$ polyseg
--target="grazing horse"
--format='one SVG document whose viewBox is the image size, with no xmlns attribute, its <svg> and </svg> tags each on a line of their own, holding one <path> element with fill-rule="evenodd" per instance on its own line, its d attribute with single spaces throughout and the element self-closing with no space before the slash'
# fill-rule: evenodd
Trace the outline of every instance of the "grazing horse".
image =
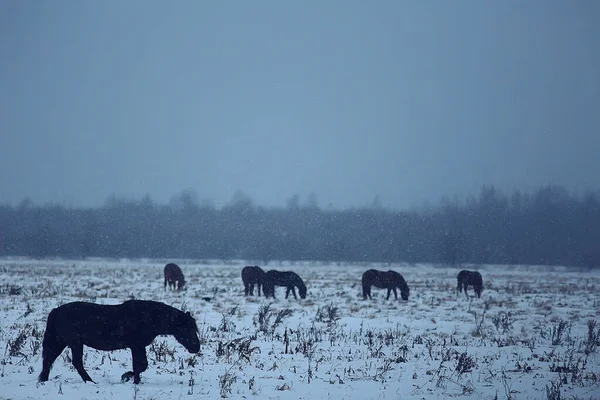
<svg viewBox="0 0 600 400">
<path fill-rule="evenodd" d="M 275 286 L 285 286 L 287 289 L 285 298 L 287 299 L 291 290 L 296 300 L 297 298 L 295 288 L 297 286 L 299 294 L 302 299 L 306 299 L 307 289 L 301 278 L 295 273 L 291 271 L 283 271 L 271 270 L 267 272 L 266 271 L 263 282 L 263 294 L 267 297 L 271 297 L 275 298 Z"/>
<path fill-rule="evenodd" d="M 83 345 L 99 350 L 110 351 L 129 348 L 132 354 L 133 370 L 122 374 L 121 381 L 129 381 L 133 376 L 135 385 L 140 382 L 140 373 L 146 370 L 148 366 L 146 347 L 159 335 L 171 335 L 191 353 L 199 352 L 200 344 L 196 322 L 189 312 L 184 312 L 160 302 L 140 300 L 130 300 L 118 305 L 103 305 L 85 302 L 73 302 L 62 305 L 52 310 L 48 315 L 42 350 L 43 366 L 38 379 L 42 383 L 48 380 L 51 366 L 67 345 L 72 351 L 72 363 L 84 382 L 93 381 L 84 368 L 83 363 Z"/>
<path fill-rule="evenodd" d="M 173 290 L 176 286 L 179 292 L 185 284 L 185 279 L 182 271 L 180 267 L 176 264 L 172 263 L 168 263 L 164 268 L 164 285 L 165 291 L 168 283 L 169 288 Z"/>
<path fill-rule="evenodd" d="M 363 297 L 365 300 L 368 296 L 371 300 L 371 286 L 374 286 L 378 288 L 387 288 L 387 295 L 386 300 L 389 300 L 391 292 L 393 291 L 396 300 L 398 299 L 397 292 L 397 288 L 399 288 L 401 292 L 401 297 L 404 301 L 408 300 L 410 290 L 405 280 L 402 275 L 392 270 L 386 271 L 381 271 L 373 269 L 369 269 L 363 273 L 362 278 Z"/>
<path fill-rule="evenodd" d="M 241 270 L 241 275 L 243 282 L 244 286 L 244 290 L 245 296 L 254 295 L 254 286 L 256 283 L 258 291 L 257 295 L 260 296 L 261 292 L 261 286 L 263 286 L 263 281 L 265 274 L 264 270 L 258 266 L 246 266 Z"/>
<path fill-rule="evenodd" d="M 483 282 L 481 274 L 477 271 L 461 270 L 457 276 L 457 296 L 464 288 L 465 295 L 469 298 L 467 291 L 468 286 L 472 286 L 478 298 L 480 298 L 483 287 Z"/>
</svg>

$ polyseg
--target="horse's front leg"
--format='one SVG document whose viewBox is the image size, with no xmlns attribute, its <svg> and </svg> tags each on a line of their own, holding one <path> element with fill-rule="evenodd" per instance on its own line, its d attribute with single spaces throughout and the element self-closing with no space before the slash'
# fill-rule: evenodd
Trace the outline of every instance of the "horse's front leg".
<svg viewBox="0 0 600 400">
<path fill-rule="evenodd" d="M 291 291 L 293 295 L 295 300 L 297 300 L 296 291 L 295 293 L 295 288 L 293 285 L 291 288 Z"/>
<path fill-rule="evenodd" d="M 131 347 L 132 357 L 133 371 L 129 371 L 123 374 L 121 378 L 122 382 L 129 381 L 133 376 L 134 380 L 134 384 L 140 384 L 140 373 L 146 370 L 148 366 L 148 363 L 146 354 L 146 350 L 144 346 L 138 347 Z"/>
<path fill-rule="evenodd" d="M 83 344 L 75 344 L 77 345 L 70 346 L 72 354 L 72 363 L 80 375 L 84 382 L 90 381 L 95 383 L 88 374 L 84 368 L 83 363 Z"/>
<path fill-rule="evenodd" d="M 391 292 L 391 290 L 389 287 L 387 290 L 387 295 L 386 300 L 389 300 Z"/>
<path fill-rule="evenodd" d="M 293 287 L 288 286 L 286 289 L 286 292 L 285 299 L 288 299 L 289 294 L 292 288 Z M 294 295 L 295 297 L 295 294 Z"/>
<path fill-rule="evenodd" d="M 395 300 L 398 300 L 397 291 L 397 289 L 395 288 L 393 288 L 393 292 L 395 296 Z"/>
</svg>

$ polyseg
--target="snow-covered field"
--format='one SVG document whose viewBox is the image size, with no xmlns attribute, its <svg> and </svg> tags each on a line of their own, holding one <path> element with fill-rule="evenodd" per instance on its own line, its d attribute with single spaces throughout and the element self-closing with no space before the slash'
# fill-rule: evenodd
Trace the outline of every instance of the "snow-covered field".
<svg viewBox="0 0 600 400">
<path fill-rule="evenodd" d="M 262 269 L 295 270 L 309 287 L 306 300 L 284 299 L 285 288 L 277 288 L 277 299 L 244 298 L 240 272 L 246 262 L 231 263 L 176 260 L 186 274 L 188 290 L 180 293 L 163 291 L 162 269 L 168 260 L 90 260 L 85 261 L 0 259 L 0 348 L 0 399 L 176 399 L 180 398 L 287 399 L 443 399 L 453 397 L 479 399 L 600 399 L 600 323 L 589 322 L 600 320 L 600 271 L 582 271 L 545 267 L 476 266 L 485 279 L 482 299 L 468 299 L 455 293 L 457 269 L 428 265 L 339 265 L 315 263 L 271 264 Z M 49 310 L 61 304 L 80 300 L 114 305 L 131 298 L 158 300 L 190 312 L 196 317 L 203 345 L 199 354 L 191 355 L 172 337 L 158 337 L 148 349 L 149 366 L 140 385 L 119 382 L 122 373 L 131 369 L 131 351 L 103 352 L 84 347 L 84 365 L 96 384 L 83 382 L 71 364 L 69 348 L 55 362 L 48 382 L 41 386 L 36 380 L 41 368 L 41 340 Z M 393 269 L 403 274 L 411 289 L 409 301 L 385 300 L 386 290 L 373 288 L 373 301 L 361 299 L 360 277 L 367 268 Z"/>
</svg>

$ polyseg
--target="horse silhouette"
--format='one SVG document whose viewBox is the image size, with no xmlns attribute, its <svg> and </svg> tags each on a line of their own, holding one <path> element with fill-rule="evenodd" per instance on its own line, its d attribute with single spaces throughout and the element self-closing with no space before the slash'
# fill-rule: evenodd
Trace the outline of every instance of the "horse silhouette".
<svg viewBox="0 0 600 400">
<path fill-rule="evenodd" d="M 121 381 L 129 381 L 133 376 L 135 385 L 140 382 L 140 373 L 146 370 L 148 366 L 146 347 L 159 335 L 171 335 L 191 353 L 199 352 L 200 344 L 196 322 L 189 312 L 184 312 L 160 302 L 141 300 L 130 300 L 118 305 L 103 305 L 85 302 L 73 302 L 62 305 L 52 310 L 49 314 L 43 340 L 42 358 L 43 364 L 38 380 L 43 383 L 48 380 L 51 368 L 55 360 L 68 345 L 72 351 L 72 363 L 84 382 L 93 381 L 84 368 L 83 363 L 83 345 L 99 350 L 108 351 L 130 348 L 132 355 L 133 370 L 122 374 Z"/>
<path fill-rule="evenodd" d="M 177 288 L 178 291 L 182 290 L 182 289 L 185 284 L 185 279 L 182 271 L 180 267 L 176 264 L 172 263 L 168 263 L 164 268 L 164 285 L 165 291 L 168 284 L 169 289 L 173 289 Z"/>
<path fill-rule="evenodd" d="M 256 283 L 258 292 L 257 295 L 260 296 L 261 292 L 261 288 L 263 285 L 263 281 L 265 274 L 264 270 L 258 266 L 246 266 L 241 270 L 241 275 L 244 286 L 244 292 L 245 296 L 254 295 L 254 286 Z"/>
<path fill-rule="evenodd" d="M 371 291 L 371 286 L 374 286 L 378 288 L 387 288 L 387 295 L 386 300 L 389 300 L 391 292 L 393 291 L 396 300 L 398 299 L 397 288 L 399 288 L 401 292 L 401 297 L 404 301 L 408 300 L 410 290 L 405 280 L 402 275 L 392 270 L 386 271 L 381 271 L 373 269 L 369 269 L 362 274 L 362 281 L 363 297 L 365 300 L 368 296 L 372 300 Z"/>
<path fill-rule="evenodd" d="M 263 294 L 267 297 L 271 297 L 275 298 L 275 286 L 284 286 L 287 288 L 285 298 L 287 299 L 291 290 L 296 300 L 297 298 L 295 290 L 297 286 L 299 294 L 302 299 L 306 299 L 307 289 L 299 275 L 291 271 L 285 271 L 271 270 L 266 272 L 263 279 Z"/>
<path fill-rule="evenodd" d="M 457 295 L 464 289 L 465 294 L 467 298 L 469 297 L 467 292 L 468 286 L 472 286 L 477 297 L 480 298 L 483 287 L 483 282 L 481 274 L 477 271 L 462 270 L 458 273 L 457 278 Z"/>
</svg>

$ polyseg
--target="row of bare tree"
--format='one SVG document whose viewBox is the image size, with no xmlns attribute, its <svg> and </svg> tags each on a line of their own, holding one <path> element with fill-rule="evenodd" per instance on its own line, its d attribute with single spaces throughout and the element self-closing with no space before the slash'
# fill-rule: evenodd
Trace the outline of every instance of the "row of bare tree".
<svg viewBox="0 0 600 400">
<path fill-rule="evenodd" d="M 0 256 L 19 255 L 42 257 L 139 257 L 256 260 L 262 262 L 273 260 L 303 260 L 462 263 L 551 264 L 594 267 L 600 265 L 600 192 L 591 192 L 581 195 L 571 194 L 560 186 L 545 186 L 528 195 L 517 191 L 508 196 L 498 191 L 491 185 L 482 189 L 478 197 L 470 197 L 464 201 L 442 200 L 439 205 L 411 211 L 396 211 L 383 208 L 377 204 L 370 207 L 341 210 L 319 208 L 315 198 L 302 206 L 295 195 L 286 207 L 268 208 L 257 206 L 247 197 L 239 194 L 229 205 L 219 209 L 206 202 L 200 204 L 192 193 L 184 192 L 168 205 L 157 204 L 148 197 L 134 201 L 110 197 L 103 206 L 95 208 L 69 208 L 58 205 L 37 206 L 26 200 L 17 206 L 0 206 Z"/>
</svg>

